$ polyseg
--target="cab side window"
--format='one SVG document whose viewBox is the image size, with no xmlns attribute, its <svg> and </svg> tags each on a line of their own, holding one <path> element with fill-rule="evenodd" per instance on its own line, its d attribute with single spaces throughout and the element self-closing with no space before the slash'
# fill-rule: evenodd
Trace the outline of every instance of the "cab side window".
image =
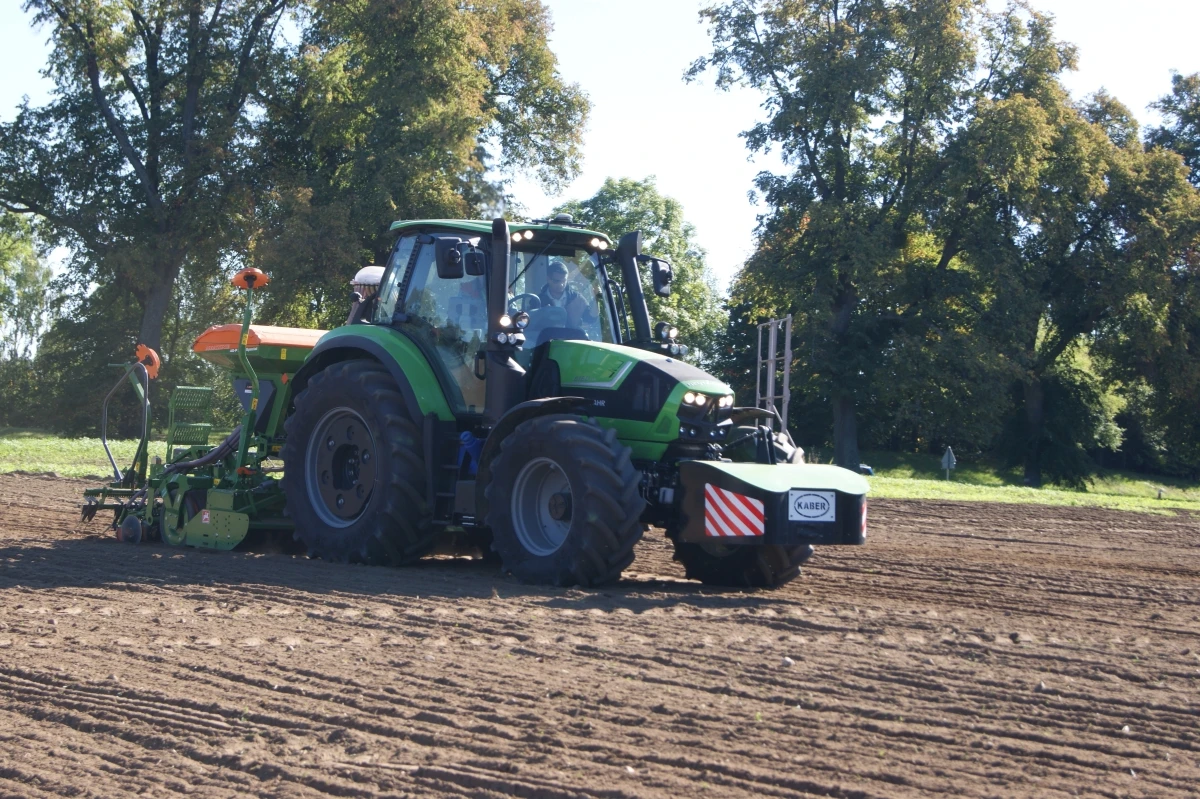
<svg viewBox="0 0 1200 799">
<path fill-rule="evenodd" d="M 408 235 L 399 240 L 391 258 L 384 282 L 380 287 L 378 297 L 372 319 L 373 323 L 386 325 L 391 323 L 399 297 L 399 291 L 402 283 L 417 240 L 416 235 Z"/>
<path fill-rule="evenodd" d="M 422 245 L 412 269 L 408 292 L 402 309 L 409 320 L 405 329 L 434 351 L 461 397 L 447 396 L 457 411 L 482 412 L 485 393 L 484 382 L 474 375 L 475 354 L 482 348 L 487 326 L 486 303 L 486 281 L 484 276 L 467 276 L 453 280 L 443 280 L 437 276 L 434 244 Z"/>
</svg>

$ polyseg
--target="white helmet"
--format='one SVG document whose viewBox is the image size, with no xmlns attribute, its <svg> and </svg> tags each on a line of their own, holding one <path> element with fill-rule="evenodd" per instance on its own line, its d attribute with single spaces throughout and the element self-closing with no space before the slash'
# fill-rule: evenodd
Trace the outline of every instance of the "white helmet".
<svg viewBox="0 0 1200 799">
<path fill-rule="evenodd" d="M 357 292 L 365 299 L 371 296 L 378 290 L 384 271 L 384 267 L 372 265 L 363 267 L 357 272 L 351 282 L 352 290 Z"/>
</svg>

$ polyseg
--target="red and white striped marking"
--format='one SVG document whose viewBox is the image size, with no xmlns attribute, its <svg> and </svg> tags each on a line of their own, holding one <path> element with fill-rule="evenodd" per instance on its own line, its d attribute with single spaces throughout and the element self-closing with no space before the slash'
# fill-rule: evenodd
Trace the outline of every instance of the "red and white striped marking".
<svg viewBox="0 0 1200 799">
<path fill-rule="evenodd" d="M 705 529 L 707 537 L 736 537 L 761 536 L 765 534 L 764 506 L 761 501 L 706 483 L 705 490 Z"/>
</svg>

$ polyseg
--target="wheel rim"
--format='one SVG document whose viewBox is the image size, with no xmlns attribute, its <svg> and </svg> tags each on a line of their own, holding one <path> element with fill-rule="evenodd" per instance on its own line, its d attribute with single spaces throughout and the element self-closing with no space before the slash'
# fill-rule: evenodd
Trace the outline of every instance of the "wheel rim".
<svg viewBox="0 0 1200 799">
<path fill-rule="evenodd" d="M 377 452 L 371 431 L 361 416 L 352 409 L 342 407 L 330 410 L 320 419 L 309 439 L 305 460 L 306 486 L 314 509 L 321 520 L 329 526 L 341 528 L 350 526 L 362 515 L 371 498 L 375 482 Z"/>
<path fill-rule="evenodd" d="M 544 457 L 532 460 L 524 465 L 516 477 L 511 499 L 511 515 L 516 536 L 525 550 L 536 556 L 546 556 L 558 551 L 566 540 L 572 521 L 572 503 L 570 485 L 565 474 L 553 460 Z"/>
</svg>

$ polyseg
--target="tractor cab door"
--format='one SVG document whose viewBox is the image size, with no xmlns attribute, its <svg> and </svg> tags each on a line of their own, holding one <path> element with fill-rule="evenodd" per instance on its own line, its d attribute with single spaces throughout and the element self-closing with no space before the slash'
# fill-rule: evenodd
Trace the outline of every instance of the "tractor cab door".
<svg viewBox="0 0 1200 799">
<path fill-rule="evenodd" d="M 454 279 L 439 278 L 435 260 L 436 243 L 428 237 L 409 235 L 397 242 L 389 272 L 382 287 L 375 322 L 390 324 L 413 339 L 426 354 L 443 388 L 448 403 L 457 415 L 483 413 L 486 381 L 475 373 L 476 354 L 482 349 L 487 329 L 486 280 L 483 275 L 467 275 Z"/>
</svg>

